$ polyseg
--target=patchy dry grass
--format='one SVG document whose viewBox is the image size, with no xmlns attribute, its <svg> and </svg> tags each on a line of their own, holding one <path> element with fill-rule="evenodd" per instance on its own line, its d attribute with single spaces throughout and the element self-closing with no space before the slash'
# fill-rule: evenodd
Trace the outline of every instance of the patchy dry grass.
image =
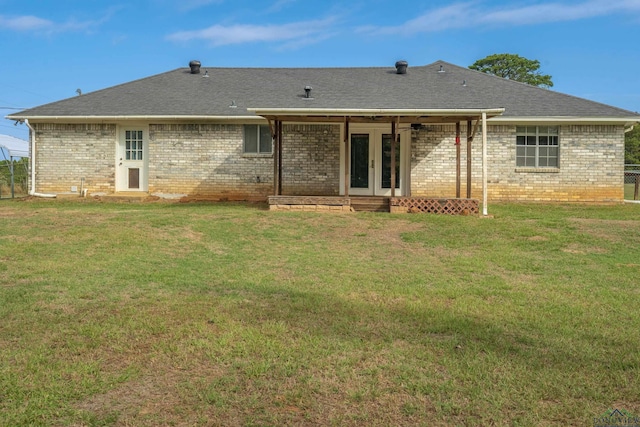
<svg viewBox="0 0 640 427">
<path fill-rule="evenodd" d="M 609 408 L 620 408 L 640 416 L 640 291 L 640 205 L 603 206 L 493 205 L 494 219 L 421 215 L 272 213 L 252 204 L 118 204 L 53 201 L 1 202 L 0 209 L 0 425 L 116 426 L 197 425 L 589 425 Z"/>
</svg>

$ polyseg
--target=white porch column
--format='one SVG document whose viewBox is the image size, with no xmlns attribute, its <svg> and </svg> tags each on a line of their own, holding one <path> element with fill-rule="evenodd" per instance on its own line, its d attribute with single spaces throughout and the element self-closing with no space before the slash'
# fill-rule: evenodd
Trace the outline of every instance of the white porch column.
<svg viewBox="0 0 640 427">
<path fill-rule="evenodd" d="M 488 175 L 487 148 L 487 116 L 486 112 L 482 112 L 482 169 L 483 191 L 483 216 L 488 216 L 488 208 L 487 203 L 488 193 L 487 189 Z"/>
</svg>

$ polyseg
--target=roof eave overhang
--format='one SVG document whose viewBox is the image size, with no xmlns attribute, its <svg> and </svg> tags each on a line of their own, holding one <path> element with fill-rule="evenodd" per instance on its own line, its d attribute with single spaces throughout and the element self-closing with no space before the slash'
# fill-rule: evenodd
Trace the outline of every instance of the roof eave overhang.
<svg viewBox="0 0 640 427">
<path fill-rule="evenodd" d="M 598 124 L 623 125 L 630 126 L 640 122 L 640 116 L 605 117 L 557 116 L 503 116 L 504 108 L 480 109 L 308 109 L 280 108 L 276 109 L 260 108 L 248 108 L 247 111 L 255 114 L 235 116 L 231 115 L 72 115 L 64 116 L 32 115 L 9 115 L 5 117 L 10 120 L 39 122 L 96 123 L 136 122 L 157 121 L 183 121 L 187 120 L 208 121 L 261 121 L 265 118 L 282 119 L 289 121 L 301 120 L 324 121 L 342 121 L 347 117 L 354 120 L 377 121 L 393 120 L 398 117 L 405 122 L 444 122 L 476 118 L 485 113 L 492 124 L 502 123 L 509 124 L 523 123 L 538 124 L 556 123 L 561 124 Z"/>
<path fill-rule="evenodd" d="M 510 117 L 508 116 L 492 117 L 489 121 L 493 124 L 505 123 L 506 124 L 515 124 L 519 123 L 524 124 L 548 124 L 552 123 L 565 124 L 588 124 L 601 125 L 605 124 L 614 125 L 624 125 L 628 126 L 640 122 L 640 116 L 614 117 L 564 116 L 516 116 Z"/>
<path fill-rule="evenodd" d="M 5 117 L 9 120 L 25 121 L 23 120 L 36 121 L 76 122 L 111 122 L 134 121 L 151 121 L 149 120 L 161 121 L 208 120 L 206 121 L 215 120 L 227 121 L 232 120 L 240 120 L 244 121 L 251 120 L 263 120 L 262 117 L 254 115 L 240 115 L 236 116 L 230 115 L 141 115 L 119 115 L 115 116 L 103 115 L 85 115 L 81 116 L 77 115 L 61 116 L 33 115 L 35 116 L 23 115 L 10 115 Z"/>
</svg>

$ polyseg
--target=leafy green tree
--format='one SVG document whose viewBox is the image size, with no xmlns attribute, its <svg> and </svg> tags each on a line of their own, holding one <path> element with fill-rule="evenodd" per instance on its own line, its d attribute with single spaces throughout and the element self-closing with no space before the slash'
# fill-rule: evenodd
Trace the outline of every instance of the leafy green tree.
<svg viewBox="0 0 640 427">
<path fill-rule="evenodd" d="M 633 164 L 637 165 L 640 164 L 640 124 L 636 124 L 633 129 L 625 134 L 625 164 Z"/>
<path fill-rule="evenodd" d="M 550 75 L 543 74 L 539 71 L 540 63 L 538 60 L 530 60 L 515 54 L 494 54 L 478 60 L 473 64 L 469 68 L 474 70 L 535 86 L 544 87 L 552 87 L 553 83 Z"/>
</svg>

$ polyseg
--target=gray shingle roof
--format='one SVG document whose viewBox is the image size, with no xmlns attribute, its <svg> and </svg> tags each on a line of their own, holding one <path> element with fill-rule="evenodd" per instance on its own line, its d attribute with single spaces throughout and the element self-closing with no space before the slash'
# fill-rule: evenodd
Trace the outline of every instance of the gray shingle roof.
<svg viewBox="0 0 640 427">
<path fill-rule="evenodd" d="M 353 68 L 212 68 L 202 67 L 201 74 L 191 74 L 188 68 L 182 68 L 12 114 L 10 118 L 84 116 L 252 116 L 246 108 L 406 109 L 466 109 L 505 108 L 504 117 L 588 117 L 599 118 L 640 117 L 637 113 L 568 95 L 496 77 L 441 61 L 425 66 L 409 66 L 407 74 L 397 75 L 393 67 Z M 312 85 L 311 100 L 304 98 L 304 88 Z M 229 108 L 233 101 L 238 108 Z M 203 77 L 206 69 L 208 77 Z"/>
</svg>

